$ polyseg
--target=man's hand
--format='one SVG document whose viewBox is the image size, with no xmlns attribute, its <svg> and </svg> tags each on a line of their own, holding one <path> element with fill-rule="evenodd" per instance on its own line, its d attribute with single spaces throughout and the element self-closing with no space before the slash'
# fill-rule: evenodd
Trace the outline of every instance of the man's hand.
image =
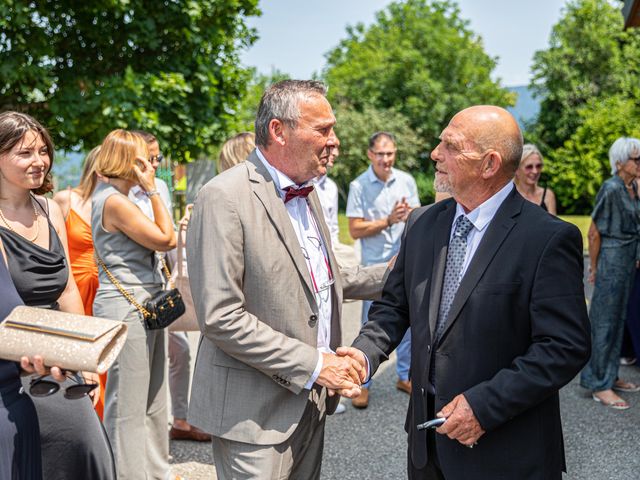
<svg viewBox="0 0 640 480">
<path fill-rule="evenodd" d="M 445 405 L 441 411 L 436 414 L 437 417 L 444 417 L 448 420 L 436 430 L 437 433 L 446 435 L 450 438 L 458 441 L 465 446 L 473 446 L 485 432 L 480 425 L 473 412 L 464 395 L 460 394 L 455 397 L 449 404 Z"/>
<path fill-rule="evenodd" d="M 322 368 L 316 382 L 320 385 L 324 386 L 329 389 L 329 394 L 333 396 L 333 391 L 337 391 L 350 398 L 357 396 L 361 393 L 360 386 L 367 373 L 359 362 L 348 356 L 339 356 L 334 354 L 322 353 L 323 357 L 323 363 Z"/>
<path fill-rule="evenodd" d="M 336 351 L 336 355 L 343 357 L 348 357 L 356 361 L 362 369 L 362 373 L 360 379 L 363 384 L 368 377 L 368 373 L 367 369 L 368 365 L 363 352 L 355 348 L 351 347 L 339 347 Z M 339 389 L 337 393 L 348 398 L 352 398 L 360 394 L 359 391 L 356 393 L 351 390 L 347 389 Z"/>
<path fill-rule="evenodd" d="M 49 369 L 45 367 L 44 360 L 41 356 L 35 355 L 31 359 L 26 356 L 21 357 L 20 364 L 23 371 L 29 374 L 36 374 L 41 376 L 50 374 L 56 381 L 61 382 L 65 380 L 65 376 L 63 370 L 58 367 L 52 367 Z"/>
<path fill-rule="evenodd" d="M 391 213 L 387 216 L 387 222 L 390 226 L 396 223 L 407 221 L 406 220 L 410 211 L 409 206 L 404 197 L 400 201 L 396 201 L 393 208 Z"/>
</svg>

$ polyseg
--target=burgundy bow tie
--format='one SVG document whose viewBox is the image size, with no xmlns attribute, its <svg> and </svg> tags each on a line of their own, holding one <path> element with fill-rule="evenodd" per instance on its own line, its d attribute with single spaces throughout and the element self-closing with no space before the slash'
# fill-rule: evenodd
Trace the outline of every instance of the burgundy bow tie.
<svg viewBox="0 0 640 480">
<path fill-rule="evenodd" d="M 314 189 L 313 185 L 308 186 L 299 188 L 287 187 L 284 189 L 286 193 L 284 201 L 285 204 L 294 198 L 299 197 L 306 198 Z"/>
</svg>

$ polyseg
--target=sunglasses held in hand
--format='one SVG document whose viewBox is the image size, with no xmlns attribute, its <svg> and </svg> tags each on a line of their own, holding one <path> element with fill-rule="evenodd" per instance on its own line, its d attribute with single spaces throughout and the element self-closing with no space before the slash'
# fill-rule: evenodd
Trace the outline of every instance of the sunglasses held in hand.
<svg viewBox="0 0 640 480">
<path fill-rule="evenodd" d="M 55 394 L 61 387 L 60 383 L 53 380 L 46 379 L 47 375 L 34 378 L 31 380 L 29 390 L 31 395 L 35 397 L 45 397 Z M 64 388 L 64 397 L 71 400 L 83 398 L 99 386 L 96 382 L 89 383 L 78 383 Z M 76 380 L 69 375 L 66 375 L 69 379 Z"/>
</svg>

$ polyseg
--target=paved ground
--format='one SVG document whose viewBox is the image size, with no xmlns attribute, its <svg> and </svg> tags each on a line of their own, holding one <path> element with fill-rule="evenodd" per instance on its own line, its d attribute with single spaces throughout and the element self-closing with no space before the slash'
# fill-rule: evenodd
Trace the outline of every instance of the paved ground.
<svg viewBox="0 0 640 480">
<path fill-rule="evenodd" d="M 406 479 L 406 435 L 403 428 L 408 399 L 407 395 L 395 389 L 395 362 L 393 356 L 377 374 L 371 392 L 370 408 L 356 411 L 347 401 L 347 413 L 328 417 L 322 479 Z M 587 392 L 574 380 L 561 391 L 561 402 L 568 471 L 565 480 L 640 480 L 640 393 L 621 395 L 633 405 L 628 411 L 614 411 L 592 401 Z M 198 444 L 194 442 L 171 442 L 171 453 L 174 472 L 186 480 L 215 479 L 210 444 Z M 344 306 L 344 340 L 348 345 L 359 329 L 360 302 L 352 302 Z M 621 367 L 620 377 L 640 384 L 640 367 Z M 194 354 L 197 337 L 193 335 Z"/>
<path fill-rule="evenodd" d="M 376 376 L 371 392 L 370 408 L 356 411 L 347 401 L 347 413 L 328 418 L 323 467 L 323 479 L 406 479 L 406 435 L 403 428 L 408 396 L 395 389 L 395 363 L 393 357 Z M 561 391 L 561 404 L 567 455 L 568 473 L 565 480 L 636 480 L 640 478 L 640 456 L 637 451 L 640 444 L 640 393 L 622 395 L 633 404 L 628 411 L 614 411 L 593 402 L 585 390 L 579 387 L 576 379 Z M 215 479 L 212 463 L 210 444 L 198 444 L 194 442 L 171 442 L 171 452 L 174 472 L 186 479 Z M 359 303 L 345 304 L 345 342 L 355 336 L 359 320 Z M 640 367 L 621 367 L 621 377 L 640 383 Z"/>
</svg>

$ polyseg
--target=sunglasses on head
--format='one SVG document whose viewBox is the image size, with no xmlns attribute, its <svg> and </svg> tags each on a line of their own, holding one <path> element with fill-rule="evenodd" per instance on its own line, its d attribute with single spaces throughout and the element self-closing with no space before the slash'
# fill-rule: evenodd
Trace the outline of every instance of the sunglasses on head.
<svg viewBox="0 0 640 480">
<path fill-rule="evenodd" d="M 47 375 L 36 377 L 31 380 L 29 390 L 30 394 L 35 397 L 46 397 L 54 394 L 62 387 L 59 383 L 53 380 L 46 379 Z M 85 397 L 92 391 L 98 387 L 97 383 L 93 382 L 91 383 L 78 383 L 64 388 L 64 397 L 71 400 Z M 67 378 L 74 380 L 75 379 L 66 373 Z"/>
</svg>

